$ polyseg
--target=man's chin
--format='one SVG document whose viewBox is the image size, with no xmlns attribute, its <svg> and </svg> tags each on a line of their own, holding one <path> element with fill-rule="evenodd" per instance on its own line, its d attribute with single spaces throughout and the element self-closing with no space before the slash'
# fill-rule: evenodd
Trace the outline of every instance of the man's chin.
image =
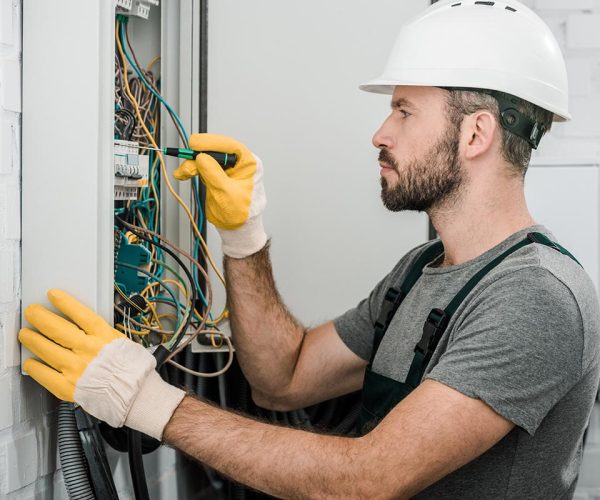
<svg viewBox="0 0 600 500">
<path fill-rule="evenodd" d="M 403 203 L 400 202 L 392 196 L 390 194 L 386 189 L 382 189 L 381 194 L 381 199 L 384 206 L 388 210 L 394 212 L 398 212 L 406 210 L 406 208 Z"/>
<path fill-rule="evenodd" d="M 381 199 L 383 204 L 386 209 L 392 212 L 412 211 L 419 212 L 427 212 L 433 204 L 418 200 L 410 199 L 406 197 L 402 198 L 398 196 L 398 194 L 388 189 L 382 188 L 381 195 Z"/>
</svg>

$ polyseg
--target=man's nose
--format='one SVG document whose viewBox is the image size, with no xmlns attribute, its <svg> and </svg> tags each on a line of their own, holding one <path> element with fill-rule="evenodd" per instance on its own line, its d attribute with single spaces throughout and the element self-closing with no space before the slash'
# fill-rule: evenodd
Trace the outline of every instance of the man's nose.
<svg viewBox="0 0 600 500">
<path fill-rule="evenodd" d="M 389 130 L 389 116 L 382 124 L 372 137 L 372 143 L 374 147 L 379 149 L 386 148 L 391 148 L 393 145 L 393 141 L 392 136 Z"/>
</svg>

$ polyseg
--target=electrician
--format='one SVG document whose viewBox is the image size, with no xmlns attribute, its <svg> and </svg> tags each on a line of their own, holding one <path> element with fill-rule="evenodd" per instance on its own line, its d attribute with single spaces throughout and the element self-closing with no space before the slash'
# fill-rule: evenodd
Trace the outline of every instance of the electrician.
<svg viewBox="0 0 600 500">
<path fill-rule="evenodd" d="M 390 114 L 372 140 L 379 153 L 383 203 L 391 211 L 426 211 L 441 238 L 410 251 L 361 303 L 333 321 L 307 330 L 287 311 L 276 289 L 269 259 L 269 244 L 260 218 L 266 204 L 260 160 L 234 139 L 208 134 L 193 135 L 191 148 L 237 154 L 238 164 L 226 173 L 206 154 L 182 164 L 174 174 L 181 181 L 200 174 L 207 187 L 206 212 L 222 237 L 232 327 L 238 358 L 259 405 L 278 410 L 300 408 L 363 388 L 363 408 L 355 435 L 346 437 L 318 434 L 266 424 L 215 407 L 163 382 L 155 370 L 155 358 L 64 292 L 51 290 L 48 298 L 67 320 L 36 304 L 28 307 L 24 316 L 40 333 L 24 328 L 20 333 L 21 342 L 46 362 L 27 360 L 25 370 L 59 398 L 80 403 L 86 411 L 114 426 L 126 425 L 162 440 L 240 482 L 279 497 L 326 498 L 420 497 L 425 498 L 561 498 L 573 496 L 581 457 L 583 435 L 593 404 L 599 377 L 599 305 L 592 283 L 580 266 L 543 226 L 535 225 L 524 200 L 523 179 L 532 152 L 553 121 L 568 120 L 566 71 L 559 47 L 546 25 L 531 11 L 515 0 L 480 2 L 439 2 L 402 27 L 383 76 L 361 87 L 367 91 L 392 94 Z"/>
</svg>

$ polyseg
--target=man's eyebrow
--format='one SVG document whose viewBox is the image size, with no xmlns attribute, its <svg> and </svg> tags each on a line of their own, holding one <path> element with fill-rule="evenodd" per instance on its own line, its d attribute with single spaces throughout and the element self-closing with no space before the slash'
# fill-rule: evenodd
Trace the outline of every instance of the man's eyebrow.
<svg viewBox="0 0 600 500">
<path fill-rule="evenodd" d="M 394 109 L 402 107 L 415 108 L 414 104 L 406 98 L 401 97 L 391 101 L 390 105 L 392 109 Z"/>
</svg>

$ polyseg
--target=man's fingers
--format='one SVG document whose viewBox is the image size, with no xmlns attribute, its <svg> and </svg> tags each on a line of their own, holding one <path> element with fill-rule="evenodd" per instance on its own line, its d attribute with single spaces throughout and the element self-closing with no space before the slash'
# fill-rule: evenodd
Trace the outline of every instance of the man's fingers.
<svg viewBox="0 0 600 500">
<path fill-rule="evenodd" d="M 57 289 L 50 289 L 47 294 L 48 298 L 53 306 L 79 326 L 85 333 L 99 336 L 107 341 L 109 341 L 120 336 L 105 320 L 89 308 L 64 291 Z"/>
<path fill-rule="evenodd" d="M 196 160 L 187 160 L 181 164 L 179 168 L 174 171 L 174 177 L 180 180 L 186 180 L 196 175 L 200 175 L 209 189 L 216 190 L 225 190 L 227 184 L 231 181 L 224 170 L 215 159 L 205 154 L 201 154 L 196 157 Z"/>
<path fill-rule="evenodd" d="M 75 386 L 72 384 L 60 373 L 46 365 L 34 359 L 30 358 L 23 363 L 23 370 L 35 380 L 58 398 L 64 401 L 74 402 L 74 396 Z"/>
<path fill-rule="evenodd" d="M 20 330 L 19 335 L 19 341 L 29 350 L 53 368 L 62 372 L 66 369 L 75 372 L 83 372 L 82 360 L 70 350 L 61 346 L 50 340 L 43 335 L 32 330 L 25 328 Z"/>
<path fill-rule="evenodd" d="M 198 175 L 198 171 L 196 163 L 194 160 L 187 160 L 182 162 L 178 168 L 174 171 L 173 176 L 180 181 L 184 181 L 189 179 L 197 175 Z"/>
<path fill-rule="evenodd" d="M 76 348 L 84 339 L 85 333 L 75 325 L 69 321 L 55 314 L 39 304 L 32 304 L 25 309 L 24 315 L 27 321 L 46 336 L 61 345 L 70 349 Z"/>
</svg>

